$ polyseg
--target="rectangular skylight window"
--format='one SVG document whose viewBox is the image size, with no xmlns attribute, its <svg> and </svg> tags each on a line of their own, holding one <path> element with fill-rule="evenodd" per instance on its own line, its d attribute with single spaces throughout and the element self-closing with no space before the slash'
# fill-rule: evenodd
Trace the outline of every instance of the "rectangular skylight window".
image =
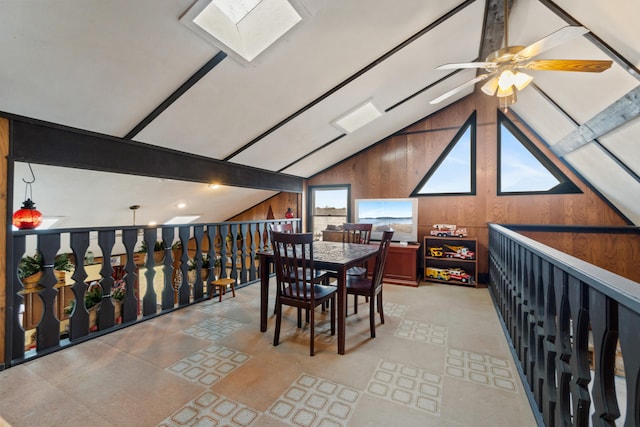
<svg viewBox="0 0 640 427">
<path fill-rule="evenodd" d="M 383 114 L 370 102 L 367 102 L 338 119 L 334 121 L 334 124 L 342 130 L 348 133 L 351 133 L 371 122 Z"/>
<path fill-rule="evenodd" d="M 262 0 L 212 0 L 211 4 L 215 6 L 232 21 L 236 25 L 256 7 Z"/>
<path fill-rule="evenodd" d="M 197 215 L 192 215 L 190 216 L 177 216 L 172 218 L 165 222 L 165 225 L 176 225 L 187 224 L 193 222 L 199 218 L 201 216 Z"/>
<path fill-rule="evenodd" d="M 243 61 L 250 62 L 303 19 L 287 0 L 197 0 L 180 20 L 190 28 L 229 55 Z"/>
</svg>

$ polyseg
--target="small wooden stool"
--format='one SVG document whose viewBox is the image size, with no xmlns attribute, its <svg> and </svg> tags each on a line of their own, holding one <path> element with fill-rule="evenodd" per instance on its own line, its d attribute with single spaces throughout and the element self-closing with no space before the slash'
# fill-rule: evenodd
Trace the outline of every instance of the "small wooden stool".
<svg viewBox="0 0 640 427">
<path fill-rule="evenodd" d="M 234 298 L 235 296 L 235 290 L 234 286 L 236 282 L 235 279 L 229 278 L 222 278 L 210 282 L 210 284 L 218 288 L 219 296 L 219 301 L 222 302 L 222 295 L 226 293 L 226 289 L 229 284 L 231 287 L 231 291 Z M 210 300 L 213 294 L 210 292 L 209 298 Z"/>
</svg>

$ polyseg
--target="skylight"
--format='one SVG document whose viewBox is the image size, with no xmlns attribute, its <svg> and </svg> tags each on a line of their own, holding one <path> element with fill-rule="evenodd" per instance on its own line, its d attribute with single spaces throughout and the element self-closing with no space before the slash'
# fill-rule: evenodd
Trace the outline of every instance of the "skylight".
<svg viewBox="0 0 640 427">
<path fill-rule="evenodd" d="M 196 220 L 201 216 L 197 215 L 192 215 L 190 216 L 177 216 L 172 218 L 165 222 L 165 225 L 176 225 L 187 224 L 192 222 Z"/>
<path fill-rule="evenodd" d="M 334 124 L 342 130 L 348 133 L 351 133 L 371 122 L 383 114 L 370 102 L 368 102 L 353 110 L 345 115 L 334 121 Z"/>
<path fill-rule="evenodd" d="M 251 61 L 296 25 L 302 18 L 287 0 L 197 0 L 181 19 L 183 23 L 226 53 L 247 62 Z"/>
</svg>

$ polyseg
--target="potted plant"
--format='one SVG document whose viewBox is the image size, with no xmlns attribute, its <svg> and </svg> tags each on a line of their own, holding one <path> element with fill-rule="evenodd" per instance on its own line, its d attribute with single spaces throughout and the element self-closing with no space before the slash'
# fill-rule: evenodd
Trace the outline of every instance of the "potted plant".
<svg viewBox="0 0 640 427">
<path fill-rule="evenodd" d="M 18 268 L 18 275 L 20 279 L 26 287 L 36 285 L 41 279 L 43 267 L 43 260 L 41 252 L 37 251 L 33 256 L 26 256 L 21 259 Z M 64 281 L 64 271 L 72 271 L 74 267 L 69 258 L 68 253 L 57 255 L 54 261 L 54 273 L 58 281 Z"/>
<path fill-rule="evenodd" d="M 95 330 L 97 309 L 103 298 L 103 294 L 101 285 L 97 281 L 93 281 L 88 287 L 84 297 L 84 303 L 85 307 L 89 312 L 89 316 L 90 330 Z M 121 304 L 126 295 L 125 283 L 122 279 L 115 282 L 111 292 L 111 297 L 114 301 L 116 322 L 120 322 Z M 72 313 L 75 305 L 75 300 L 71 300 L 64 310 L 64 314 L 69 315 Z"/>
<path fill-rule="evenodd" d="M 163 241 L 157 240 L 154 244 L 153 251 L 153 255 L 154 261 L 156 265 L 162 263 L 165 253 L 165 247 Z M 140 249 L 136 252 L 139 254 L 147 254 L 147 248 L 146 241 L 142 240 Z M 143 265 L 145 261 L 143 257 L 139 256 L 133 261 L 138 265 Z"/>
</svg>

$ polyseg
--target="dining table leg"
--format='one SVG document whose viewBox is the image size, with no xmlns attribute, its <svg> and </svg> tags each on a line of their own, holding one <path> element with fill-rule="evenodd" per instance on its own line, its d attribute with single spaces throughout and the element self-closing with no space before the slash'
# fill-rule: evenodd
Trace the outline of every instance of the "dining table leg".
<svg viewBox="0 0 640 427">
<path fill-rule="evenodd" d="M 347 277 L 345 268 L 344 267 L 337 270 L 337 280 L 338 284 L 337 289 L 337 316 L 338 354 L 343 355 L 345 354 L 346 326 L 346 314 L 347 310 L 346 308 L 347 302 L 346 281 Z"/>
<path fill-rule="evenodd" d="M 265 254 L 260 254 L 259 257 L 260 279 L 260 331 L 265 332 L 267 328 L 268 307 L 268 303 L 269 271 L 269 263 L 268 258 Z"/>
</svg>

